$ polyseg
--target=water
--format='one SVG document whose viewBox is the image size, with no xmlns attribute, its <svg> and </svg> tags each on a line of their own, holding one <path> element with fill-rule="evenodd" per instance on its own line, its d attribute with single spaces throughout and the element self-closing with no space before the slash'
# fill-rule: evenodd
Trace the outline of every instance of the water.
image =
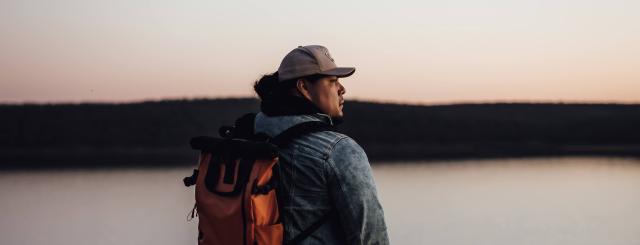
<svg viewBox="0 0 640 245">
<path fill-rule="evenodd" d="M 640 160 L 616 158 L 576 158 L 572 157 L 499 160 L 477 160 L 429 163 L 388 163 L 374 166 L 374 171 L 393 244 L 624 244 L 640 244 Z M 193 190 L 182 187 L 181 178 L 191 173 L 190 168 L 178 169 L 139 169 L 20 172 L 0 172 L 0 244 L 173 244 L 196 244 L 196 222 L 186 222 L 187 214 L 193 205 Z"/>
</svg>

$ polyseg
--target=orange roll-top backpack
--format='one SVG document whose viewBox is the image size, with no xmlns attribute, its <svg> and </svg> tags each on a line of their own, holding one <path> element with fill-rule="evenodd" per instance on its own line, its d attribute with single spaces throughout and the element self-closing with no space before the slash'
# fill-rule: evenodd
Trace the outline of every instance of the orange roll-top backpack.
<svg viewBox="0 0 640 245">
<path fill-rule="evenodd" d="M 192 176 L 184 178 L 184 184 L 188 186 L 195 185 L 195 205 L 190 215 L 191 219 L 198 216 L 198 244 L 248 245 L 261 244 L 296 244 L 307 237 L 328 219 L 329 213 L 314 223 L 299 235 L 284 242 L 283 221 L 280 217 L 277 190 L 279 179 L 279 164 L 278 149 L 285 148 L 295 138 L 308 133 L 335 130 L 331 125 L 317 121 L 301 123 L 286 130 L 277 136 L 270 138 L 264 134 L 255 135 L 253 131 L 255 114 L 247 114 L 237 120 L 234 127 L 221 127 L 219 131 L 222 138 L 203 136 L 192 138 L 190 143 L 192 148 L 200 151 L 198 166 L 194 171 Z"/>
</svg>

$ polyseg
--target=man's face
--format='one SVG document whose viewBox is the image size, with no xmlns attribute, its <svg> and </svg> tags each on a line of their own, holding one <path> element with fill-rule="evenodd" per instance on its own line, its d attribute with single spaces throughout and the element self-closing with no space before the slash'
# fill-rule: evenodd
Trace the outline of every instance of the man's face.
<svg viewBox="0 0 640 245">
<path fill-rule="evenodd" d="M 346 91 L 336 76 L 329 76 L 319 79 L 316 83 L 306 82 L 308 90 L 308 95 L 310 100 L 323 112 L 333 118 L 343 118 L 343 105 L 344 101 L 343 96 Z"/>
</svg>

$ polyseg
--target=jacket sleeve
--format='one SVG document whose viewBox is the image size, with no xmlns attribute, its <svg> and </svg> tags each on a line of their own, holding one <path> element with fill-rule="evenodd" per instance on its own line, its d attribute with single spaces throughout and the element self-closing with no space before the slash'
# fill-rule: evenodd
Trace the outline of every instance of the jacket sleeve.
<svg viewBox="0 0 640 245">
<path fill-rule="evenodd" d="M 389 244 L 386 226 L 384 219 L 384 214 L 378 199 L 377 192 L 371 168 L 364 150 L 351 138 L 346 137 L 339 140 L 334 146 L 328 159 L 328 179 L 329 193 L 335 205 L 341 223 L 347 239 L 347 244 Z"/>
</svg>

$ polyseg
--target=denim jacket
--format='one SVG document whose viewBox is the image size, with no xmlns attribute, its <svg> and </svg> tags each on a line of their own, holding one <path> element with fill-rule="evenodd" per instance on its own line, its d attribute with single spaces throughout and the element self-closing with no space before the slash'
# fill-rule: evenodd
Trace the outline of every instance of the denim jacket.
<svg viewBox="0 0 640 245">
<path fill-rule="evenodd" d="M 297 138 L 288 146 L 279 152 L 284 161 L 280 161 L 280 183 L 279 190 L 281 206 L 281 214 L 284 224 L 285 240 L 291 239 L 320 219 L 334 208 L 334 214 L 312 234 L 301 242 L 301 244 L 389 244 L 383 211 L 378 199 L 376 188 L 371 168 L 364 150 L 351 138 L 343 134 L 331 131 L 307 134 Z M 332 125 L 331 118 L 326 114 L 292 115 L 271 117 L 259 112 L 255 119 L 255 133 L 264 133 L 272 137 L 297 124 L 308 121 L 323 121 Z"/>
</svg>

